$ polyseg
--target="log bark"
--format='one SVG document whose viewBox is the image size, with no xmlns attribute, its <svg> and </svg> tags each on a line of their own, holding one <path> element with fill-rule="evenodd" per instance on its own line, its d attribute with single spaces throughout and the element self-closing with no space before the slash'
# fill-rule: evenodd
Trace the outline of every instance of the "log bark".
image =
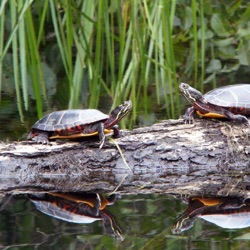
<svg viewBox="0 0 250 250">
<path fill-rule="evenodd" d="M 65 140 L 53 142 L 49 145 L 37 145 L 30 141 L 16 142 L 10 144 L 0 143 L 0 192 L 5 193 L 44 191 L 69 191 L 73 192 L 84 191 L 106 193 L 116 192 L 122 194 L 155 193 L 169 193 L 192 194 L 241 195 L 248 196 L 250 185 L 250 176 L 249 172 L 250 162 L 250 143 L 249 139 L 250 129 L 245 126 L 229 122 L 200 119 L 196 120 L 195 124 L 184 124 L 182 119 L 163 121 L 148 127 L 137 128 L 130 131 L 122 131 L 123 136 L 115 140 L 120 149 L 110 141 L 106 141 L 103 148 L 99 150 L 97 141 L 74 142 Z"/>
</svg>

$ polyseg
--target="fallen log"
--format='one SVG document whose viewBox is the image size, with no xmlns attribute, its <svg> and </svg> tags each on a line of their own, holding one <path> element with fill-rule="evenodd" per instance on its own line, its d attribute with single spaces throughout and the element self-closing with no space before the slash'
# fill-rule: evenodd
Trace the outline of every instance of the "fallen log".
<svg viewBox="0 0 250 250">
<path fill-rule="evenodd" d="M 123 131 L 123 136 L 115 141 L 117 145 L 107 140 L 102 149 L 99 149 L 97 141 L 74 142 L 70 141 L 59 141 L 53 142 L 49 145 L 37 145 L 30 141 L 15 142 L 11 144 L 0 143 L 0 192 L 5 193 L 44 191 L 76 192 L 83 191 L 106 193 L 116 192 L 122 194 L 155 193 L 206 194 L 229 195 L 248 195 L 250 184 L 250 143 L 249 139 L 250 129 L 244 125 L 234 124 L 230 122 L 223 122 L 216 120 L 197 119 L 195 124 L 185 124 L 182 119 L 163 121 L 148 127 L 137 128 L 130 131 Z"/>
</svg>

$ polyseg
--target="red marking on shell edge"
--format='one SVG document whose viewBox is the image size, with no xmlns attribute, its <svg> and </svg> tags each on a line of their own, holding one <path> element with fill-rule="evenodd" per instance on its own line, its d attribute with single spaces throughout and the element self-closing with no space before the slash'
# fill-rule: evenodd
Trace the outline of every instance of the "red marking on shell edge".
<svg viewBox="0 0 250 250">
<path fill-rule="evenodd" d="M 75 209 L 74 207 L 71 211 L 72 213 L 76 213 L 77 211 L 76 207 Z"/>
<path fill-rule="evenodd" d="M 68 125 L 67 130 L 70 134 L 70 132 L 74 132 L 74 128 L 73 130 L 71 126 L 69 126 Z"/>
<path fill-rule="evenodd" d="M 72 207 L 70 205 L 66 204 L 62 207 L 64 207 L 64 209 L 68 210 Z"/>
</svg>

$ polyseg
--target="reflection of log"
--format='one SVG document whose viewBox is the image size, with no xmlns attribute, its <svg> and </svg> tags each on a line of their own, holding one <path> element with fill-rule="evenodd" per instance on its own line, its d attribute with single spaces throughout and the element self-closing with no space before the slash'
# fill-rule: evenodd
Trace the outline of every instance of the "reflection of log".
<svg viewBox="0 0 250 250">
<path fill-rule="evenodd" d="M 223 123 L 219 121 L 196 119 L 195 125 L 189 125 L 183 124 L 182 120 L 170 120 L 147 127 L 135 129 L 130 132 L 126 132 L 122 138 L 116 140 L 131 170 L 125 164 L 116 146 L 106 142 L 104 146 L 100 151 L 96 142 L 81 143 L 77 142 L 54 142 L 50 145 L 37 145 L 31 142 L 21 142 L 8 145 L 0 144 L 0 175 L 2 179 L 0 183 L 0 190 L 5 191 L 47 190 L 70 191 L 92 191 L 111 192 L 118 188 L 117 192 L 133 194 L 140 193 L 178 193 L 188 194 L 200 192 L 208 194 L 213 191 L 219 194 L 246 194 L 250 186 L 250 177 L 249 173 L 250 161 L 249 155 L 250 151 L 249 128 L 243 125 L 236 125 L 229 122 Z"/>
</svg>

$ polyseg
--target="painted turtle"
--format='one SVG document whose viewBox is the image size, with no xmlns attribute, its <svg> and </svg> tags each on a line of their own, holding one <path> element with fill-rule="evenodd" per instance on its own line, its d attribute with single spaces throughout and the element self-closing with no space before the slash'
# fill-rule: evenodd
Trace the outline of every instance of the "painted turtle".
<svg viewBox="0 0 250 250">
<path fill-rule="evenodd" d="M 90 136 L 99 135 L 100 141 L 100 149 L 103 145 L 105 140 L 105 134 L 111 133 L 113 129 L 114 137 L 119 137 L 119 130 L 116 124 L 125 116 L 131 111 L 132 107 L 132 103 L 130 100 L 125 102 L 117 107 L 108 115 L 105 114 L 96 109 L 70 110 L 56 111 L 52 113 L 46 115 L 35 123 L 32 127 L 31 131 L 28 136 L 28 139 L 31 139 L 38 143 L 47 144 L 49 143 L 49 139 L 66 138 L 66 139 L 83 137 Z"/>
<path fill-rule="evenodd" d="M 218 88 L 211 91 L 203 95 L 197 90 L 185 83 L 181 83 L 179 86 L 179 90 L 185 97 L 193 106 L 188 108 L 183 117 L 186 123 L 194 123 L 194 117 L 193 117 L 195 110 L 198 115 L 203 117 L 220 118 L 227 118 L 231 120 L 243 123 L 250 124 L 248 120 L 245 115 L 250 115 L 250 84 L 240 84 L 230 85 Z"/>
<path fill-rule="evenodd" d="M 105 210 L 105 207 L 114 203 L 115 195 L 108 197 L 104 197 L 96 193 L 44 193 L 40 194 L 29 194 L 29 197 L 37 209 L 43 213 L 58 219 L 69 222 L 74 223 L 79 223 L 84 224 L 93 223 L 94 221 L 101 220 L 107 232 L 113 235 L 118 239 L 123 240 L 123 238 L 121 230 L 115 221 L 112 215 Z"/>
<path fill-rule="evenodd" d="M 189 201 L 188 207 L 176 220 L 172 228 L 172 232 L 175 234 L 180 233 L 191 228 L 194 223 L 196 218 L 201 218 L 207 221 L 215 224 L 223 228 L 229 228 L 233 229 L 240 228 L 245 228 L 250 226 L 250 222 L 249 218 L 250 212 L 250 200 L 245 200 L 241 198 L 237 197 L 206 198 L 200 197 L 195 198 L 190 198 Z"/>
</svg>

